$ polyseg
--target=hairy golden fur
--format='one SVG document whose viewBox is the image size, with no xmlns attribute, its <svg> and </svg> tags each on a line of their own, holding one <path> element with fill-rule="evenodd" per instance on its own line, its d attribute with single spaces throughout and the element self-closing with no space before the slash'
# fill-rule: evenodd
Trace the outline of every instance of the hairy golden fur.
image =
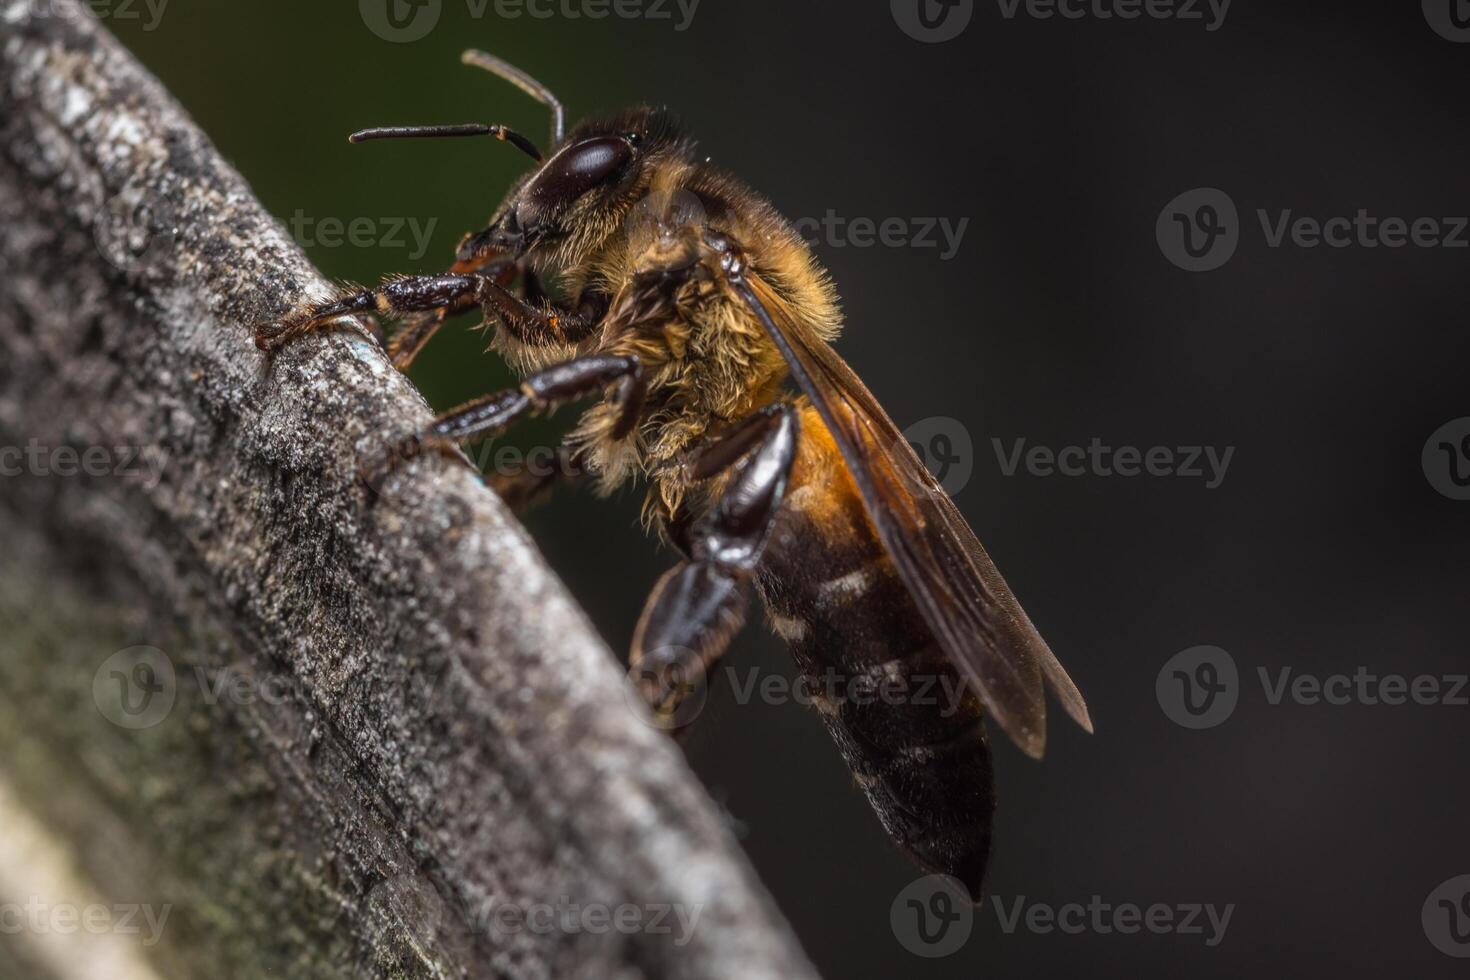
<svg viewBox="0 0 1470 980">
<path fill-rule="evenodd" d="M 829 341 L 841 330 L 837 298 L 827 274 L 789 223 L 762 197 L 732 175 L 694 156 L 694 148 L 661 113 L 639 108 L 598 126 L 612 132 L 644 127 L 650 130 L 651 152 L 637 178 L 612 201 L 595 201 L 563 220 L 569 232 L 538 265 L 570 297 L 594 289 L 613 297 L 602 330 L 579 345 L 521 345 L 506 331 L 499 331 L 493 346 L 522 373 L 588 353 L 637 354 L 645 370 L 648 412 L 628 437 L 614 441 L 615 406 L 604 401 L 588 409 L 572 436 L 606 493 L 640 474 L 651 481 L 644 518 L 659 525 L 678 511 L 691 487 L 680 465 L 690 448 L 776 398 L 787 371 L 783 358 L 745 305 L 724 287 L 715 256 L 702 243 L 707 230 L 724 235 L 740 247 L 753 271 L 774 288 L 788 315 L 805 322 L 816 336 Z M 685 273 L 673 290 L 657 279 L 665 270 Z M 570 143 L 597 130 L 582 126 L 567 137 Z"/>
</svg>

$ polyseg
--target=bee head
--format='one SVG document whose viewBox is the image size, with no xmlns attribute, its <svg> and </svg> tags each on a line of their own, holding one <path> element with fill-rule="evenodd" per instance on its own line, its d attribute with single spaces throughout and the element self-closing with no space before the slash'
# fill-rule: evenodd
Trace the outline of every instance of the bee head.
<svg viewBox="0 0 1470 980">
<path fill-rule="evenodd" d="M 485 69 L 515 85 L 551 110 L 552 153 L 545 158 L 530 139 L 504 126 L 480 124 L 375 128 L 356 132 L 349 139 L 353 142 L 393 138 L 492 136 L 519 149 L 537 162 L 537 168 L 516 184 L 489 227 L 462 240 L 458 256 L 460 264 L 470 265 L 491 255 L 526 258 L 564 267 L 573 266 L 613 235 L 634 204 L 645 194 L 661 162 L 688 160 L 694 149 L 665 110 L 638 106 L 607 119 L 586 121 L 564 135 L 564 109 L 552 92 L 529 75 L 493 55 L 471 49 L 462 56 L 466 64 Z"/>
<path fill-rule="evenodd" d="M 516 256 L 548 257 L 560 265 L 570 265 L 618 231 L 629 210 L 647 194 L 651 179 L 660 163 L 688 155 L 690 146 L 664 111 L 637 108 L 608 119 L 583 122 L 562 140 L 547 159 L 514 189 L 488 230 L 464 243 L 470 254 L 485 248 Z"/>
</svg>

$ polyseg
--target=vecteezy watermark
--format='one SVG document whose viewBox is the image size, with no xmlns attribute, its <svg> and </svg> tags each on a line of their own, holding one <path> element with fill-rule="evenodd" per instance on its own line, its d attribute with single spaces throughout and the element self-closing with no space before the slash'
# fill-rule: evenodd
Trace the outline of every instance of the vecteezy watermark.
<svg viewBox="0 0 1470 980">
<path fill-rule="evenodd" d="M 1290 666 L 1273 669 L 1258 665 L 1255 673 L 1267 706 L 1275 707 L 1287 703 L 1304 707 L 1376 706 L 1470 707 L 1470 674 L 1380 674 L 1361 664 L 1350 673 L 1323 675 L 1301 672 Z M 1165 715 L 1185 728 L 1200 729 L 1216 727 L 1231 717 L 1244 688 L 1233 656 L 1218 647 L 1200 645 L 1171 656 L 1156 677 L 1156 694 Z"/>
<path fill-rule="evenodd" d="M 1239 673 L 1234 660 L 1224 649 L 1208 645 L 1189 648 L 1174 655 L 1161 668 L 1156 679 L 1156 698 L 1166 716 L 1182 727 L 1193 729 L 1213 728 L 1228 719 L 1235 709 L 1240 695 Z"/>
<path fill-rule="evenodd" d="M 1008 477 L 1013 476 L 1024 467 L 1026 474 L 1036 477 L 1062 476 L 1067 477 L 1165 477 L 1203 480 L 1204 488 L 1212 490 L 1218 488 L 1226 476 L 1235 448 L 1193 445 L 1140 447 L 1127 445 L 1112 447 L 1095 436 L 1086 446 L 1074 445 L 1057 448 L 1038 445 L 1028 446 L 1026 439 L 1014 439 L 1008 448 L 1000 438 L 992 438 L 992 444 L 1001 472 Z"/>
<path fill-rule="evenodd" d="M 1028 900 L 1025 896 L 1017 896 L 1007 905 L 1007 900 L 993 896 L 986 900 L 994 908 L 1001 931 L 1009 935 L 1021 930 L 1042 935 L 1057 933 L 1067 934 L 1128 935 L 1138 934 L 1196 936 L 1202 938 L 1205 946 L 1213 948 L 1223 942 L 1236 907 L 1232 902 L 1219 907 L 1212 903 L 1155 903 L 1144 905 L 1129 902 L 1113 903 L 1106 901 L 1099 895 L 1092 895 L 1087 903 L 1074 902 L 1057 905 Z"/>
<path fill-rule="evenodd" d="M 1448 956 L 1459 958 L 1470 958 L 1470 874 L 1453 877 L 1439 885 L 1427 897 L 1421 911 L 1421 921 L 1426 937 L 1436 949 Z"/>
<path fill-rule="evenodd" d="M 30 0 L 31 16 L 37 19 L 49 17 L 60 19 L 76 16 L 79 10 L 86 9 L 99 19 L 123 22 L 142 21 L 142 31 L 151 32 L 159 26 L 170 0 L 84 0 L 79 4 L 64 3 L 57 0 Z"/>
<path fill-rule="evenodd" d="M 99 712 L 111 722 L 128 729 L 142 729 L 158 725 L 172 712 L 182 693 L 203 709 L 212 709 L 222 705 L 246 706 L 257 705 L 308 704 L 311 699 L 298 679 L 286 674 L 257 672 L 249 663 L 236 662 L 215 666 L 196 662 L 179 667 L 167 653 L 153 646 L 134 646 L 113 654 L 101 664 L 93 676 L 93 697 Z M 400 688 L 422 703 L 433 699 L 447 674 L 428 671 L 405 678 Z"/>
<path fill-rule="evenodd" d="M 422 948 L 442 948 L 447 944 L 456 945 L 457 931 L 449 927 L 451 907 L 438 893 L 430 879 L 420 872 L 407 872 L 382 879 L 373 886 L 366 897 L 365 906 L 380 915 L 383 920 L 394 925 L 416 946 Z"/>
<path fill-rule="evenodd" d="M 315 218 L 298 209 L 288 222 L 292 237 L 302 248 L 337 248 L 345 245 L 357 248 L 412 249 L 407 252 L 407 260 L 417 261 L 427 254 L 431 237 L 439 223 L 437 218 L 385 217 L 381 218 L 357 217 L 346 220 L 335 217 Z"/>
<path fill-rule="evenodd" d="M 674 188 L 645 195 L 632 205 L 623 219 L 622 232 L 628 242 L 630 254 L 640 254 L 660 240 L 687 227 L 706 229 L 708 225 L 708 215 L 701 197 L 685 188 Z"/>
<path fill-rule="evenodd" d="M 974 0 L 890 0 L 890 9 L 895 22 L 902 31 L 915 40 L 926 43 L 941 43 L 958 37 L 970 23 L 974 12 Z"/>
<path fill-rule="evenodd" d="M 1109 21 L 1145 18 L 1156 20 L 1173 20 L 1185 23 L 1202 23 L 1206 32 L 1213 32 L 1222 27 L 1233 0 L 997 0 L 1003 19 L 1014 20 L 1019 13 L 1036 20 L 1052 19 Z"/>
<path fill-rule="evenodd" d="M 864 249 L 875 247 L 938 250 L 939 261 L 948 261 L 958 255 L 970 218 L 924 217 L 848 218 L 829 208 L 823 217 L 802 217 L 793 221 L 793 227 L 810 247 L 852 248 Z"/>
<path fill-rule="evenodd" d="M 676 32 L 683 32 L 690 27 L 701 0 L 463 0 L 469 16 L 477 20 L 492 16 L 500 20 L 514 21 L 523 18 L 546 20 L 557 18 L 569 20 L 602 20 L 611 17 L 628 20 L 670 21 Z M 359 11 L 364 24 L 381 39 L 396 43 L 407 43 L 424 39 L 439 23 L 444 11 L 444 0 L 359 0 Z"/>
<path fill-rule="evenodd" d="M 1450 420 L 1434 431 L 1426 441 L 1421 454 L 1421 464 L 1427 480 L 1434 489 L 1446 497 L 1455 500 L 1470 500 L 1470 416 Z"/>
<path fill-rule="evenodd" d="M 42 477 L 86 477 L 99 478 L 114 477 L 135 482 L 144 489 L 152 489 L 159 484 L 169 453 L 161 447 L 45 445 L 33 437 L 25 446 L 0 446 L 0 478 L 28 475 Z"/>
<path fill-rule="evenodd" d="M 908 951 L 925 958 L 937 958 L 950 955 L 962 948 L 972 932 L 974 920 L 974 906 L 962 884 L 956 878 L 935 874 L 922 877 L 909 884 L 897 895 L 890 908 L 890 925 L 896 939 Z"/>
<path fill-rule="evenodd" d="M 173 250 L 176 241 L 174 230 L 177 223 L 174 200 L 149 193 L 142 185 L 130 186 L 102 201 L 94 217 L 92 228 L 94 241 L 100 254 L 106 262 L 125 274 L 139 273 Z"/>
<path fill-rule="evenodd" d="M 703 910 L 703 903 L 627 903 L 579 902 L 568 896 L 561 896 L 554 901 L 525 903 L 503 902 L 487 906 L 473 918 L 487 931 L 502 938 L 527 933 L 538 935 L 608 934 L 614 932 L 626 935 L 643 934 L 668 936 L 675 947 L 684 947 L 692 938 Z"/>
<path fill-rule="evenodd" d="M 969 483 L 974 471 L 975 453 L 973 443 L 967 428 L 958 420 L 948 417 L 929 417 L 915 422 L 904 430 L 903 437 L 931 474 L 950 496 L 955 496 Z"/>
<path fill-rule="evenodd" d="M 1394 216 L 1379 217 L 1360 207 L 1353 217 L 1335 216 L 1322 219 L 1309 216 L 1294 216 L 1293 209 L 1280 209 L 1274 212 L 1258 208 L 1256 212 L 1267 246 L 1274 249 L 1287 244 L 1309 249 L 1325 245 L 1331 248 L 1361 247 L 1367 249 L 1382 247 L 1392 249 L 1408 246 L 1422 248 L 1470 248 L 1470 236 L 1465 235 L 1470 218 L 1459 216 L 1402 218 Z"/>
<path fill-rule="evenodd" d="M 159 724 L 171 711 L 177 696 L 177 679 L 172 661 L 162 650 L 148 646 L 135 646 L 118 651 L 106 659 L 94 674 L 92 690 L 94 702 L 103 717 L 122 728 L 137 730 L 149 728 Z"/>
<path fill-rule="evenodd" d="M 80 906 L 72 903 L 52 903 L 36 896 L 31 896 L 24 902 L 0 902 L 0 935 L 17 935 L 22 933 L 72 935 L 81 932 L 96 935 L 142 936 L 141 945 L 150 948 L 158 943 L 172 909 L 171 903 L 157 907 L 148 904 L 120 903 L 109 905 L 94 903 Z"/>
<path fill-rule="evenodd" d="M 757 667 L 739 668 L 726 665 L 714 676 L 729 688 L 733 702 L 741 706 L 756 703 L 776 706 L 795 703 L 833 716 L 847 706 L 920 707 L 947 719 L 966 707 L 968 684 L 957 673 L 901 672 L 892 664 L 861 671 L 845 672 L 829 667 L 819 673 L 805 673 L 793 678 Z M 662 730 L 679 730 L 695 721 L 707 702 L 710 681 L 693 652 L 682 648 L 664 648 L 649 655 L 629 672 L 628 703 L 639 716 Z M 850 589 L 861 583 L 838 580 L 823 588 L 839 590 Z M 798 625 L 778 622 L 777 631 L 789 636 Z"/>
<path fill-rule="evenodd" d="M 1470 4 L 1465 0 L 1422 0 L 1422 8 L 1425 19 L 1431 28 L 1442 37 L 1453 42 L 1460 43 L 1470 42 Z"/>
<path fill-rule="evenodd" d="M 1241 238 L 1237 211 L 1231 197 L 1216 188 L 1202 187 L 1181 193 L 1164 206 L 1156 222 L 1156 240 L 1164 256 L 1175 265 L 1188 271 L 1210 271 L 1223 265 L 1234 253 Z"/>
<path fill-rule="evenodd" d="M 1259 207 L 1254 214 L 1267 248 L 1394 249 L 1406 247 L 1460 249 L 1470 247 L 1470 216 L 1381 216 L 1359 207 L 1354 214 L 1322 217 L 1299 215 L 1291 208 L 1271 210 Z M 1162 253 L 1170 262 L 1188 271 L 1210 271 L 1224 265 L 1235 252 L 1244 232 L 1233 199 L 1217 188 L 1196 188 L 1172 199 L 1160 213 L 1156 223 L 1156 237 Z"/>
</svg>

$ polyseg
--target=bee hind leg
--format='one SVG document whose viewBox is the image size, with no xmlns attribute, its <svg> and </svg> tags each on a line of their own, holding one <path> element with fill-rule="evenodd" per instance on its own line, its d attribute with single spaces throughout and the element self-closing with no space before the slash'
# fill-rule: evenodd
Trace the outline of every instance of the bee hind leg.
<svg viewBox="0 0 1470 980">
<path fill-rule="evenodd" d="M 679 730 L 692 720 L 679 710 L 690 694 L 702 689 L 711 666 L 719 660 L 743 622 L 746 583 L 756 569 L 781 507 L 796 451 L 800 423 L 794 405 L 781 402 L 761 410 L 707 448 L 689 464 L 690 474 L 697 479 L 709 478 L 740 464 L 711 510 L 680 535 L 689 558 L 661 577 L 644 609 L 634 635 L 630 660 L 631 676 L 662 727 Z"/>
</svg>

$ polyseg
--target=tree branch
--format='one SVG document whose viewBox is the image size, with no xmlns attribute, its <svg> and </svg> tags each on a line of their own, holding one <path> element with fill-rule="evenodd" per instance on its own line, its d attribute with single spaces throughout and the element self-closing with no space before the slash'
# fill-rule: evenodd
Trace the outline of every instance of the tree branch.
<svg viewBox="0 0 1470 980">
<path fill-rule="evenodd" d="M 674 745 L 642 720 L 617 663 L 499 501 L 467 470 L 435 457 L 407 465 L 374 492 L 355 480 L 358 461 L 430 418 L 427 406 L 369 339 L 349 331 L 306 338 L 268 362 L 253 346 L 249 328 L 330 290 L 165 91 L 73 0 L 0 0 L 0 470 L 0 522 L 7 526 L 0 562 L 0 774 L 12 795 L 68 845 L 89 885 L 111 899 L 173 909 L 147 960 L 163 975 L 650 977 L 810 976 L 810 967 Z"/>
</svg>

